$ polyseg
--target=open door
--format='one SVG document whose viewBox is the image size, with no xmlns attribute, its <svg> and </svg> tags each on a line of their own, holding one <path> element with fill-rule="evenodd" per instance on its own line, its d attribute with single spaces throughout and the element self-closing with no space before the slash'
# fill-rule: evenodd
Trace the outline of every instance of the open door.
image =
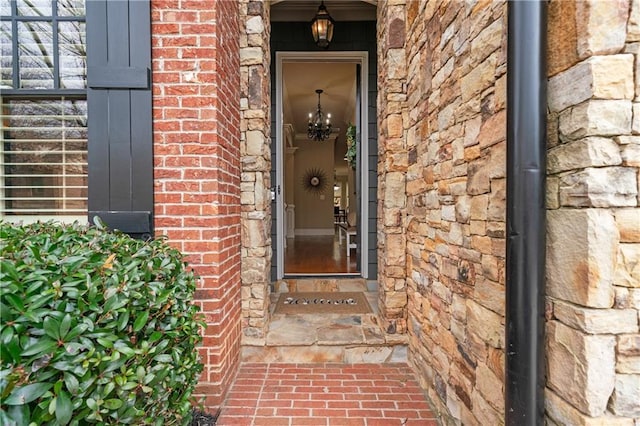
<svg viewBox="0 0 640 426">
<path fill-rule="evenodd" d="M 356 129 L 356 152 L 355 189 L 356 205 L 360 207 L 362 203 L 363 184 L 362 180 L 363 172 L 366 173 L 367 162 L 362 160 L 362 134 L 361 130 L 363 126 L 361 102 L 362 94 L 361 64 L 356 64 L 356 100 L 355 117 Z M 364 217 L 362 208 L 356 209 L 356 241 L 362 241 L 362 218 Z M 362 255 L 362 244 L 357 244 L 356 249 L 357 268 L 361 271 L 362 265 L 361 259 Z"/>
<path fill-rule="evenodd" d="M 368 217 L 366 208 L 368 191 L 363 191 L 368 171 L 366 153 L 360 143 L 366 121 L 366 98 L 363 94 L 363 85 L 366 81 L 366 52 L 276 52 L 276 124 L 275 158 L 276 178 L 273 193 L 275 200 L 275 215 L 277 279 L 294 276 L 364 276 L 362 265 L 367 265 L 366 229 Z M 307 136 L 309 115 L 318 109 L 331 116 L 331 133 L 326 139 L 318 140 Z M 357 159 L 354 170 L 345 160 L 347 127 L 351 122 L 356 125 Z M 322 90 L 319 102 L 316 90 Z"/>
</svg>

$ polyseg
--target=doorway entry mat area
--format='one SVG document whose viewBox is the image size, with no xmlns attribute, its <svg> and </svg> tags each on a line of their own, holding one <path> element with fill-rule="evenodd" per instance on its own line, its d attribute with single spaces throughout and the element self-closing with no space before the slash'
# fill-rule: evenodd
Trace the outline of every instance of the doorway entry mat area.
<svg viewBox="0 0 640 426">
<path fill-rule="evenodd" d="M 278 300 L 273 314 L 363 314 L 372 313 L 371 308 L 363 292 L 296 292 L 294 293 L 281 293 Z"/>
</svg>

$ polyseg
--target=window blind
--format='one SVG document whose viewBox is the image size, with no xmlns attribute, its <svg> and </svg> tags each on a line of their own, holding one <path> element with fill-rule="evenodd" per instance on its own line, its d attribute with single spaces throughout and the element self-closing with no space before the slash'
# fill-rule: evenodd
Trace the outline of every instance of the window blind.
<svg viewBox="0 0 640 426">
<path fill-rule="evenodd" d="M 0 151 L 0 215 L 7 216 L 40 215 L 49 216 L 60 216 L 85 215 L 87 210 L 87 100 L 69 100 L 61 97 L 57 99 L 48 99 L 38 100 L 2 99 L 2 144 Z"/>
</svg>

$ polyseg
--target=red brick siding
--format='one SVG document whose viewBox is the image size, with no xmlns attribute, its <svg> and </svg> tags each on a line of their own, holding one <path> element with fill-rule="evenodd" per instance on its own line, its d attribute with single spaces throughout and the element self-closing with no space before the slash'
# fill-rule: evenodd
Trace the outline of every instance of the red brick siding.
<svg viewBox="0 0 640 426">
<path fill-rule="evenodd" d="M 154 123 L 155 225 L 157 235 L 167 235 L 170 243 L 187 255 L 187 259 L 200 277 L 196 300 L 206 317 L 207 327 L 201 353 L 205 368 L 197 392 L 206 396 L 205 405 L 214 407 L 220 404 L 237 370 L 240 344 L 240 213 L 239 80 L 238 3 L 231 1 L 152 0 L 152 16 Z"/>
</svg>

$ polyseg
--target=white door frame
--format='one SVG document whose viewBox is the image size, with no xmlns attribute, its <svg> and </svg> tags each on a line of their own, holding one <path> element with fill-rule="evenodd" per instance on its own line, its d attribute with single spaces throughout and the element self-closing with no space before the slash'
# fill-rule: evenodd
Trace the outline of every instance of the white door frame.
<svg viewBox="0 0 640 426">
<path fill-rule="evenodd" d="M 363 278 L 368 279 L 368 204 L 369 200 L 368 181 L 368 89 L 368 51 L 341 51 L 339 52 L 276 52 L 276 109 L 275 113 L 276 133 L 276 189 L 276 203 L 277 269 L 277 279 L 282 279 L 284 275 L 284 249 L 285 245 L 284 212 L 284 192 L 279 190 L 284 184 L 283 114 L 282 91 L 282 67 L 284 62 L 347 62 L 361 65 L 361 97 L 360 101 L 361 119 L 359 124 L 360 136 L 360 145 L 361 183 L 360 228 L 360 239 L 359 244 L 361 249 L 360 268 L 360 273 Z"/>
</svg>

